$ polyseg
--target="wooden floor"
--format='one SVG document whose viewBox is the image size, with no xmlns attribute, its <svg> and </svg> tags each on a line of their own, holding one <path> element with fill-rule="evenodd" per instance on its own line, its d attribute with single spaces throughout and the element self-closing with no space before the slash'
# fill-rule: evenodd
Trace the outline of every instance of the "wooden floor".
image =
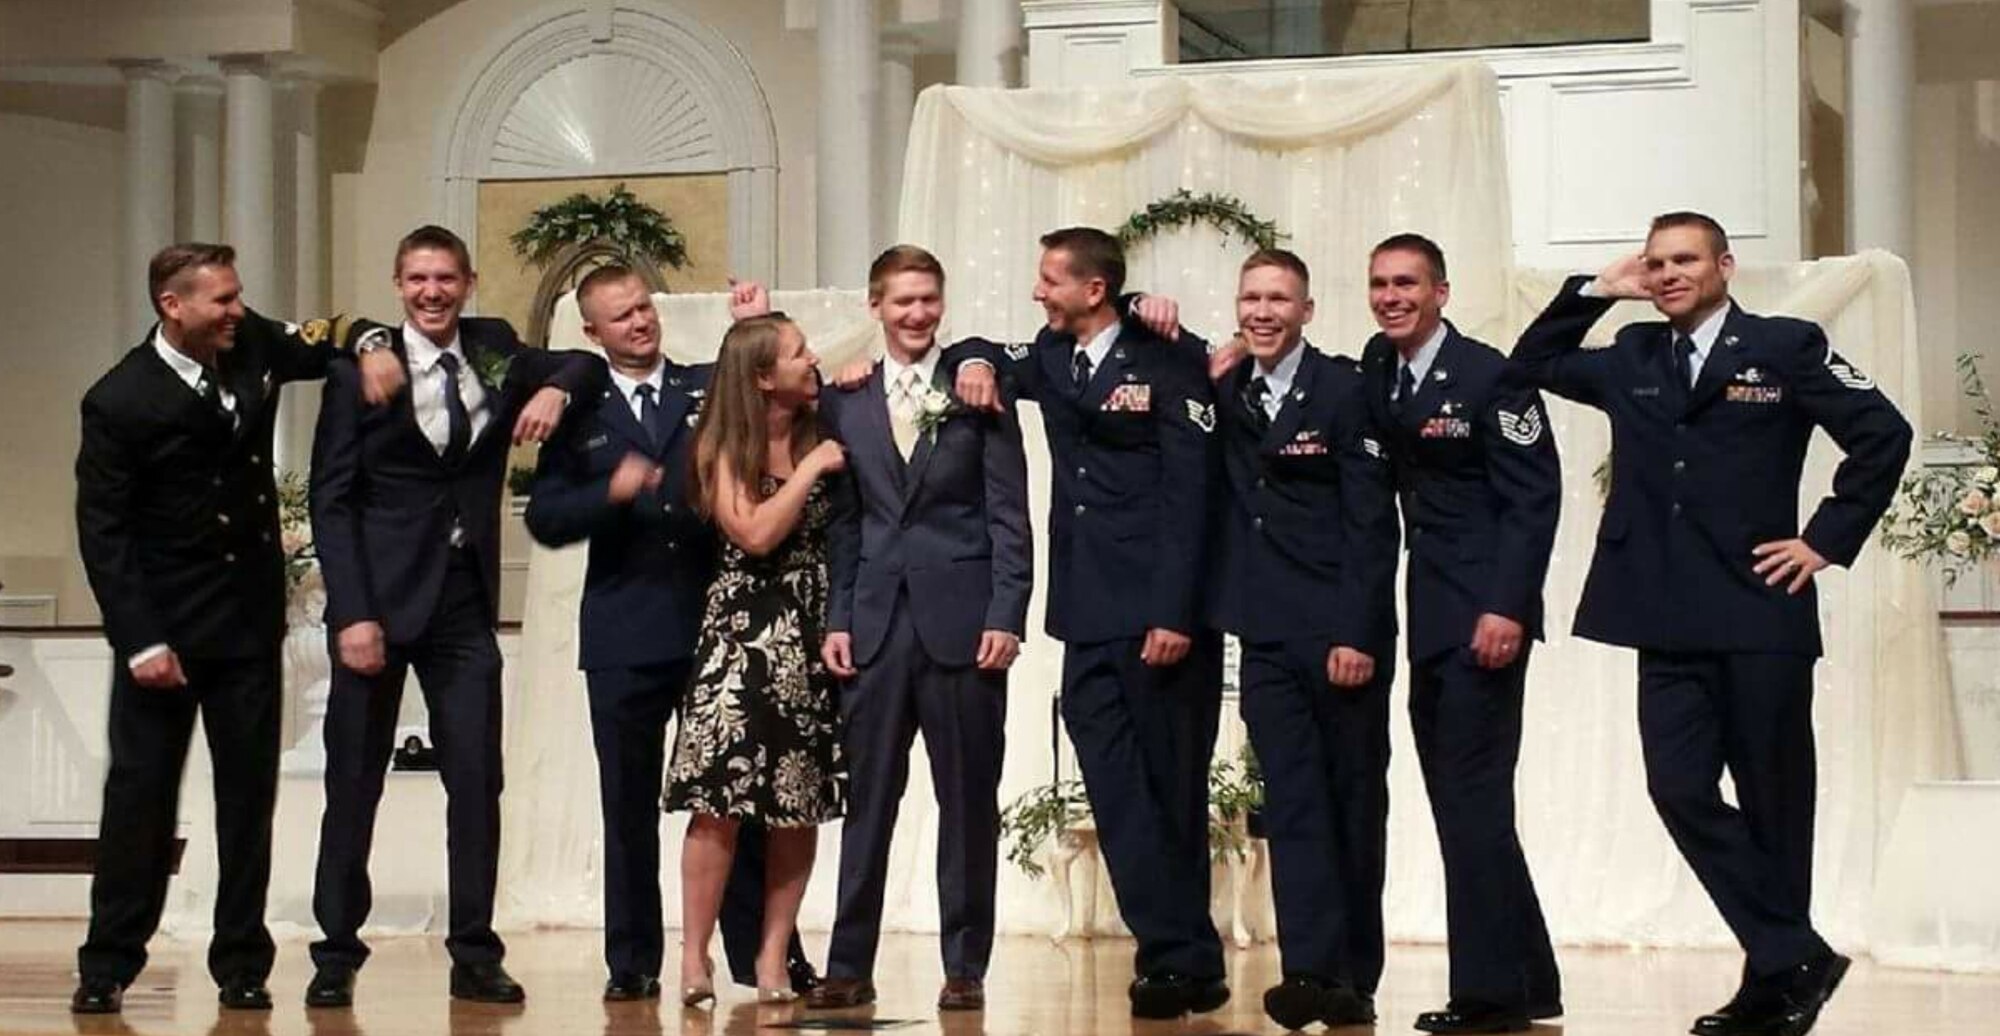
<svg viewBox="0 0 2000 1036">
<path fill-rule="evenodd" d="M 911 1034 L 1167 1034 L 1201 1036 L 1279 1031 L 1261 1013 L 1261 992 L 1276 979 L 1277 955 L 1270 946 L 1232 953 L 1229 965 L 1236 998 L 1220 1012 L 1182 1023 L 1133 1022 L 1126 1009 L 1131 943 L 1114 939 L 1057 946 L 1039 938 L 1004 938 L 996 949 L 985 1013 L 939 1016 L 932 1005 L 940 978 L 933 937 L 887 936 L 877 974 L 882 1000 L 874 1010 L 825 1014 L 757 1007 L 744 990 L 727 990 L 714 1012 L 682 1011 L 676 1003 L 604 1005 L 599 999 L 602 975 L 598 932 L 548 932 L 513 936 L 508 965 L 530 994 L 525 1008 L 454 1005 L 445 994 L 448 961 L 437 939 L 382 940 L 359 982 L 352 1011 L 306 1011 L 299 1002 L 310 971 L 303 943 L 283 944 L 271 986 L 280 1006 L 268 1014 L 218 1011 L 200 947 L 166 941 L 156 946 L 151 966 L 129 992 L 122 1018 L 74 1018 L 67 1013 L 79 923 L 0 922 L 0 1034 L 229 1034 L 233 1036 L 392 1036 L 447 1033 L 460 1036 L 735 1034 L 802 1028 L 879 1028 Z M 1726 952 L 1563 950 L 1568 1017 L 1537 1032 L 1628 1036 L 1683 1033 L 1693 1017 L 1727 999 L 1739 960 Z M 1815 1032 L 1823 1036 L 2000 1033 L 2000 978 L 1885 969 L 1859 960 Z M 1381 1033 L 1407 1032 L 1417 1013 L 1444 1000 L 1445 956 L 1437 946 L 1394 946 L 1378 1003 Z"/>
</svg>

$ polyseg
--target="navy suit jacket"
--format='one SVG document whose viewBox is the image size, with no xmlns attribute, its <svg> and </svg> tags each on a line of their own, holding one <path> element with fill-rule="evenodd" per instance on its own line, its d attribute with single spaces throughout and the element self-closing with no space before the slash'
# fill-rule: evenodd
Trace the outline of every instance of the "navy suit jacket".
<svg viewBox="0 0 2000 1036">
<path fill-rule="evenodd" d="M 237 400 L 234 426 L 186 384 L 156 352 L 150 334 L 86 391 L 81 404 L 81 445 L 76 464 L 78 545 L 111 644 L 122 660 L 154 644 L 167 644 L 183 658 L 248 658 L 274 652 L 284 633 L 286 585 L 271 448 L 280 387 L 287 382 L 323 377 L 329 369 L 342 353 L 322 337 L 326 322 L 315 322 L 315 335 L 250 312 L 239 326 L 233 348 L 216 358 L 216 376 Z"/>
<path fill-rule="evenodd" d="M 1363 349 L 1362 363 L 1378 425 L 1386 433 L 1401 502 L 1410 562 L 1406 579 L 1409 659 L 1417 662 L 1470 643 L 1479 617 L 1488 612 L 1518 621 L 1532 637 L 1542 637 L 1542 593 L 1560 509 L 1562 474 L 1551 424 L 1539 393 L 1518 379 L 1498 350 L 1462 335 L 1447 323 L 1447 335 L 1415 396 L 1394 413 L 1389 399 L 1398 371 L 1397 351 L 1385 335 L 1374 335 Z"/>
<path fill-rule="evenodd" d="M 681 366 L 663 359 L 657 443 L 641 426 L 624 394 L 609 384 L 596 401 L 574 404 L 556 434 L 541 447 L 534 487 L 526 512 L 527 530 L 542 544 L 554 547 L 589 539 L 588 560 L 579 618 L 579 666 L 586 671 L 669 663 L 693 656 L 707 586 L 714 570 L 716 542 L 711 526 L 700 516 L 691 497 L 691 459 L 694 429 L 712 374 L 712 365 Z M 606 500 L 611 475 L 625 456 L 640 454 L 663 468 L 662 484 L 621 506 Z"/>
<path fill-rule="evenodd" d="M 447 464 L 420 429 L 408 388 L 383 407 L 368 407 L 361 398 L 356 369 L 343 363 L 328 373 L 315 437 L 310 495 L 314 535 L 328 596 L 326 623 L 334 632 L 360 621 L 380 621 L 389 643 L 407 643 L 421 636 L 434 612 L 449 561 L 451 527 L 458 521 L 479 566 L 486 592 L 488 621 L 497 624 L 500 500 L 513 425 L 523 405 L 545 384 L 563 388 L 574 399 L 589 399 L 602 389 L 603 365 L 594 355 L 579 351 L 554 352 L 524 347 L 505 320 L 469 317 L 460 319 L 462 345 L 468 360 L 465 376 L 479 376 L 488 395 L 489 418 L 457 464 Z M 400 326 L 389 329 L 394 352 L 408 366 Z M 488 368 L 506 363 L 503 383 L 485 384 Z M 350 344 L 376 325 L 358 321 L 349 333 Z"/>
<path fill-rule="evenodd" d="M 1193 635 L 1205 624 L 1201 594 L 1216 463 L 1214 398 L 1203 362 L 1188 350 L 1163 342 L 1136 322 L 1128 322 L 1080 395 L 1072 385 L 1073 336 L 1044 329 L 1032 346 L 980 344 L 982 355 L 996 356 L 1014 391 L 1040 405 L 1052 459 L 1050 590 L 1046 618 L 1047 632 L 1064 642 L 1086 644 L 1142 636 L 1152 627 Z"/>
<path fill-rule="evenodd" d="M 1691 392 L 1674 385 L 1672 331 L 1664 321 L 1641 322 L 1623 327 L 1610 348 L 1584 350 L 1581 339 L 1613 301 L 1582 295 L 1588 276 L 1572 278 L 1523 335 L 1513 361 L 1535 383 L 1608 414 L 1612 436 L 1611 487 L 1576 620 L 1577 635 L 1613 644 L 1663 651 L 1773 652 L 1816 656 L 1822 651 L 1815 588 L 1791 595 L 1753 572 L 1755 545 L 1800 536 L 1831 563 L 1850 565 L 1891 500 L 1911 449 L 1912 428 L 1871 381 L 1832 351 L 1820 327 L 1808 322 L 1730 310 Z M 1801 471 L 1814 427 L 1824 428 L 1847 455 L 1834 474 L 1832 494 L 1821 501 L 1801 535 L 1798 520 Z"/>
<path fill-rule="evenodd" d="M 1253 359 L 1241 363 L 1220 383 L 1216 407 L 1219 439 L 1228 492 L 1219 509 L 1215 550 L 1211 552 L 1211 619 L 1217 627 L 1255 644 L 1321 636 L 1379 657 L 1393 649 L 1396 624 L 1393 594 L 1399 544 L 1393 484 L 1384 441 L 1373 425 L 1366 383 L 1355 360 L 1323 354 L 1302 341 L 1300 365 L 1276 418 L 1263 425 L 1246 403 L 1246 391 L 1257 370 Z"/>
<path fill-rule="evenodd" d="M 1023 635 L 1032 583 L 1032 545 L 1027 513 L 1026 464 L 1018 420 L 1011 403 L 1001 415 L 957 409 L 918 440 L 907 462 L 896 449 L 880 363 L 867 381 L 855 390 L 827 389 L 820 398 L 820 415 L 827 432 L 846 446 L 849 477 L 835 482 L 844 499 L 829 533 L 831 588 L 828 629 L 852 633 L 855 663 L 869 665 L 882 645 L 899 595 L 906 594 L 917 638 L 931 659 L 948 667 L 973 665 L 984 629 Z M 956 365 L 951 357 L 940 357 L 934 388 L 948 392 Z"/>
</svg>

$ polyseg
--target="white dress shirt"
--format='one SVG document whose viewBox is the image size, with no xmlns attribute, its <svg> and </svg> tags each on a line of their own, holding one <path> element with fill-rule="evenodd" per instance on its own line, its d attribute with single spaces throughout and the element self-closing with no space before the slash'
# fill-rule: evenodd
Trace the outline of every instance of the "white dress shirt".
<svg viewBox="0 0 2000 1036">
<path fill-rule="evenodd" d="M 213 376 L 224 409 L 233 415 L 237 412 L 237 401 L 235 395 L 219 376 L 214 374 L 197 361 L 188 356 L 166 340 L 162 328 L 156 325 L 152 341 L 153 346 L 162 359 L 189 388 L 200 394 L 199 383 L 204 376 Z"/>
<path fill-rule="evenodd" d="M 1305 352 L 1310 346 L 1302 339 L 1291 351 L 1281 358 L 1274 368 L 1266 371 L 1259 360 L 1252 378 L 1263 377 L 1268 390 L 1262 404 L 1268 418 L 1274 421 L 1282 408 L 1283 401 L 1292 389 Z"/>
<path fill-rule="evenodd" d="M 491 417 L 486 393 L 462 346 L 462 337 L 455 335 L 449 345 L 441 348 L 427 338 L 407 320 L 402 328 L 411 374 L 413 407 L 420 429 L 441 455 L 449 443 L 449 416 L 444 397 L 446 375 L 437 362 L 441 354 L 450 353 L 459 361 L 459 393 L 469 417 L 469 442 L 476 440 Z"/>
<path fill-rule="evenodd" d="M 1086 343 L 1079 343 L 1076 348 L 1086 354 L 1090 358 L 1092 377 L 1101 369 L 1122 328 L 1122 323 L 1114 322 L 1096 335 Z"/>
<path fill-rule="evenodd" d="M 1690 359 L 1690 382 L 1687 387 L 1691 389 L 1698 380 L 1710 353 L 1721 334 L 1721 330 L 1733 305 L 1733 301 L 1727 301 L 1720 306 L 1688 335 L 1695 347 Z"/>
<path fill-rule="evenodd" d="M 1399 358 L 1398 375 L 1391 387 L 1391 400 L 1397 399 L 1401 383 L 1401 370 L 1408 369 L 1412 376 L 1412 383 L 1420 388 L 1435 361 L 1448 332 L 1448 326 L 1441 320 L 1439 325 L 1414 355 L 1406 359 Z"/>
<path fill-rule="evenodd" d="M 896 387 L 906 371 L 914 371 L 917 376 L 915 387 L 915 398 L 920 399 L 932 385 L 939 362 L 940 349 L 935 344 L 911 365 L 905 365 L 896 360 L 892 354 L 885 353 L 882 361 L 885 397 L 891 405 L 891 415 L 895 417 L 894 404 Z"/>
</svg>

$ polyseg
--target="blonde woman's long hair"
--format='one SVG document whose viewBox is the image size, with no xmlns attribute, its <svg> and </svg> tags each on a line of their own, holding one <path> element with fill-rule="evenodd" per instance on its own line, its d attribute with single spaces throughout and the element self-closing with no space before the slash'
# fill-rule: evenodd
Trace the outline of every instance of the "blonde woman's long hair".
<svg viewBox="0 0 2000 1036">
<path fill-rule="evenodd" d="M 725 335 L 695 433 L 695 461 L 692 472 L 695 503 L 704 516 L 714 515 L 720 468 L 725 461 L 744 491 L 759 501 L 767 496 L 762 483 L 768 472 L 769 439 L 768 410 L 772 404 L 757 382 L 774 371 L 784 341 L 783 329 L 797 327 L 786 316 L 777 313 L 737 321 Z M 806 455 L 820 441 L 816 419 L 809 406 L 803 407 L 795 422 L 790 451 L 795 461 Z"/>
</svg>

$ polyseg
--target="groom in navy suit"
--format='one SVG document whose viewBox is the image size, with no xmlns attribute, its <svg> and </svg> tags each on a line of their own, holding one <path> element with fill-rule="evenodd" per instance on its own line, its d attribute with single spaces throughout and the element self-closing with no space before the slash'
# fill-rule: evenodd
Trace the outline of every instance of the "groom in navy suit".
<svg viewBox="0 0 2000 1036">
<path fill-rule="evenodd" d="M 849 450 L 852 492 L 830 532 L 831 602 L 824 658 L 832 672 L 851 681 L 843 692 L 844 746 L 850 769 L 850 800 L 843 830 L 837 913 L 825 982 L 809 999 L 813 1007 L 846 1007 L 870 1002 L 890 844 L 906 779 L 912 738 L 922 732 L 940 807 L 938 876 L 944 984 L 937 1003 L 942 1010 L 976 1010 L 984 1007 L 983 980 L 992 946 L 1007 670 L 1019 651 L 1032 580 L 1025 460 L 1019 425 L 1011 408 L 978 413 L 954 402 L 945 388 L 955 377 L 958 356 L 941 354 L 934 337 L 943 312 L 944 271 L 934 255 L 902 244 L 881 254 L 870 269 L 870 304 L 886 333 L 887 355 L 860 387 L 821 395 L 821 420 Z"/>
</svg>

